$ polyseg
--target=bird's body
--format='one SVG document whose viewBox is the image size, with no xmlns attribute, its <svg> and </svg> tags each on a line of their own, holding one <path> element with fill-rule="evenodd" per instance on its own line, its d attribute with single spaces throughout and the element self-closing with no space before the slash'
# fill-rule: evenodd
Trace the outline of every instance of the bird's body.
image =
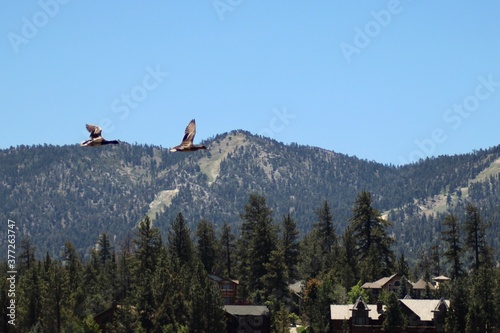
<svg viewBox="0 0 500 333">
<path fill-rule="evenodd" d="M 201 149 L 205 150 L 209 148 L 203 145 L 194 145 L 193 142 L 196 132 L 196 124 L 194 119 L 187 125 L 184 136 L 180 145 L 171 148 L 169 152 L 189 152 L 196 151 Z"/>
<path fill-rule="evenodd" d="M 86 127 L 90 134 L 90 139 L 85 141 L 80 144 L 82 146 L 100 146 L 110 144 L 119 144 L 119 141 L 115 140 L 107 140 L 102 137 L 101 134 L 102 131 L 100 127 L 94 125 L 86 124 Z"/>
</svg>

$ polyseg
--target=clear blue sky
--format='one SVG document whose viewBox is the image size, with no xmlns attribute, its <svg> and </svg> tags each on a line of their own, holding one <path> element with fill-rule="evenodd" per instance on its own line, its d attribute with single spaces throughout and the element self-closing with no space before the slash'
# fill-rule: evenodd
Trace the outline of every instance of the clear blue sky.
<svg viewBox="0 0 500 333">
<path fill-rule="evenodd" d="M 402 164 L 426 156 L 463 153 L 500 144 L 500 2 L 491 0 L 479 2 L 451 1 L 259 1 L 237 0 L 171 1 L 113 1 L 42 0 L 38 1 L 3 1 L 0 5 L 0 119 L 2 126 L 0 148 L 28 144 L 75 144 L 87 139 L 85 123 L 102 125 L 105 138 L 170 147 L 178 144 L 190 119 L 196 118 L 198 127 L 196 142 L 237 128 L 268 136 L 283 142 L 312 145 L 382 163 Z"/>
</svg>

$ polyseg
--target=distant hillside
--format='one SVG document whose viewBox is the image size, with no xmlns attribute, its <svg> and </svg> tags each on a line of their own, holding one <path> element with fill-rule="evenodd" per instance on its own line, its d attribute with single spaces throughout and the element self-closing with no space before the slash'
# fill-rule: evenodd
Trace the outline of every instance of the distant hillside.
<svg viewBox="0 0 500 333">
<path fill-rule="evenodd" d="M 375 206 L 394 222 L 392 229 L 397 242 L 397 251 L 404 251 L 409 258 L 417 256 L 439 237 L 442 214 L 454 207 L 460 207 L 464 200 L 470 200 L 483 208 L 483 218 L 491 223 L 490 240 L 496 248 L 500 248 L 500 146 L 463 155 L 438 157 L 399 167 L 385 165 L 318 148 L 293 144 L 287 145 L 242 131 L 234 131 L 219 135 L 204 142 L 211 150 L 192 153 L 171 153 L 166 149 L 155 146 L 124 144 L 112 147 L 84 148 L 77 146 L 21 146 L 0 151 L 0 215 L 5 219 L 14 220 L 19 228 L 17 240 L 30 236 L 41 256 L 47 251 L 58 256 L 65 241 L 71 241 L 83 255 L 93 246 L 99 234 L 105 232 L 118 244 L 129 234 L 144 215 L 148 214 L 162 231 L 166 232 L 175 215 L 181 211 L 193 229 L 202 217 L 220 224 L 224 221 L 237 226 L 240 222 L 239 214 L 247 202 L 249 193 L 258 193 L 265 196 L 277 219 L 290 211 L 302 232 L 307 232 L 315 221 L 315 211 L 325 199 L 332 209 L 338 233 L 343 232 L 351 213 L 351 208 L 357 194 L 362 190 L 371 191 Z M 6 237 L 1 237 L 0 244 L 5 249 Z"/>
</svg>

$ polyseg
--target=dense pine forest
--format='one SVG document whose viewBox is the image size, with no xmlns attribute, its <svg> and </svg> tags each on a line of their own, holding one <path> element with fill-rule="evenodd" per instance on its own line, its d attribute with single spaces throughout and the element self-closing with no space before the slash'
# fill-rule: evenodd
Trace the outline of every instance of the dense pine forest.
<svg viewBox="0 0 500 333">
<path fill-rule="evenodd" d="M 371 303 L 378 300 L 360 289 L 360 285 L 398 272 L 413 282 L 444 274 L 453 279 L 435 295 L 428 292 L 424 297 L 450 299 L 451 305 L 446 321 L 447 332 L 489 332 L 499 325 L 500 283 L 499 260 L 500 220 L 500 146 L 467 154 L 432 158 L 402 166 L 385 165 L 314 147 L 289 145 L 240 131 L 234 131 L 204 141 L 211 150 L 192 154 L 173 154 L 161 147 L 130 144 L 92 149 L 69 146 L 20 146 L 0 151 L 0 212 L 4 219 L 15 222 L 16 261 L 15 320 L 8 316 L 10 282 L 6 278 L 1 286 L 2 328 L 4 332 L 98 332 L 94 316 L 112 307 L 117 308 L 117 319 L 108 326 L 109 332 L 223 332 L 225 328 L 223 305 L 218 288 L 207 276 L 212 273 L 239 281 L 238 304 L 266 304 L 271 310 L 273 332 L 281 332 L 288 326 L 290 311 L 299 304 L 291 304 L 289 284 L 303 280 L 301 318 L 311 332 L 328 332 L 328 304 L 345 304 L 362 295 Z M 2 272 L 12 271 L 5 251 L 1 251 Z M 8 249 L 9 237 L 0 238 L 0 248 Z M 382 300 L 389 305 L 389 295 L 382 295 Z"/>
<path fill-rule="evenodd" d="M 329 332 L 329 305 L 351 303 L 361 295 L 369 302 L 381 300 L 390 306 L 390 295 L 384 294 L 377 298 L 360 288 L 361 283 L 396 273 L 414 281 L 421 278 L 427 281 L 438 274 L 447 273 L 452 280 L 437 291 L 427 290 L 421 298 L 450 298 L 451 305 L 446 318 L 446 332 L 492 332 L 500 323 L 500 271 L 493 258 L 494 251 L 485 239 L 490 226 L 483 221 L 476 205 L 468 204 L 465 213 L 466 218 L 462 223 L 452 212 L 445 216 L 441 233 L 443 256 L 420 257 L 415 267 L 410 266 L 402 254 L 398 256 L 392 249 L 394 240 L 388 232 L 390 224 L 373 205 L 371 192 L 362 191 L 356 197 L 348 224 L 343 234 L 335 233 L 332 211 L 326 201 L 317 207 L 312 228 L 301 240 L 294 220 L 289 213 L 276 222 L 264 196 L 252 194 L 240 215 L 240 230 L 235 230 L 225 222 L 219 231 L 211 221 L 200 220 L 193 234 L 181 212 L 176 216 L 165 238 L 146 215 L 131 237 L 114 244 L 106 233 L 100 234 L 87 260 L 83 260 L 72 243 L 66 242 L 58 259 L 48 253 L 41 259 L 37 259 L 37 250 L 28 237 L 21 241 L 18 252 L 14 288 L 11 280 L 5 279 L 0 286 L 0 302 L 2 306 L 2 327 L 4 332 L 99 332 L 100 328 L 93 317 L 114 306 L 117 310 L 115 317 L 104 329 L 111 332 L 224 332 L 226 323 L 219 286 L 208 278 L 209 272 L 239 280 L 237 304 L 266 304 L 271 310 L 273 332 L 282 332 L 288 328 L 292 315 L 291 310 L 299 305 L 293 303 L 288 285 L 296 281 L 303 281 L 303 301 L 300 311 L 302 322 L 309 326 L 308 332 Z M 400 298 L 410 293 L 403 282 L 397 293 Z M 387 319 L 386 327 L 398 327 L 405 324 Z M 2 272 L 12 271 L 5 262 Z M 11 311 L 13 300 L 16 311 Z"/>
</svg>

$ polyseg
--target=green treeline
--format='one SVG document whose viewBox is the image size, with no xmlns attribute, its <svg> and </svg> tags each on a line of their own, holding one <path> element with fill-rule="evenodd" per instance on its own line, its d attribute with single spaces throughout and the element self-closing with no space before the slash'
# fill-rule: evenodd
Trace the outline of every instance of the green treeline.
<svg viewBox="0 0 500 333">
<path fill-rule="evenodd" d="M 402 254 L 395 253 L 391 224 L 374 205 L 371 192 L 363 191 L 357 194 L 344 233 L 338 233 L 339 222 L 326 200 L 311 212 L 311 229 L 301 238 L 292 214 L 286 214 L 276 218 L 263 195 L 251 194 L 241 212 L 237 230 L 226 222 L 218 226 L 205 219 L 200 220 L 193 233 L 182 212 L 176 215 L 165 236 L 146 216 L 130 236 L 115 242 L 105 233 L 100 234 L 86 261 L 71 242 L 66 242 L 58 258 L 47 255 L 37 260 L 36 249 L 29 238 L 20 241 L 17 258 L 16 311 L 15 326 L 9 324 L 7 305 L 11 299 L 8 295 L 9 281 L 4 280 L 0 286 L 1 326 L 3 332 L 100 332 L 94 316 L 111 308 L 116 309 L 114 320 L 105 328 L 110 332 L 207 332 L 220 333 L 225 331 L 224 305 L 217 284 L 208 278 L 211 273 L 239 281 L 237 298 L 239 304 L 265 304 L 271 311 L 272 332 L 282 332 L 288 328 L 291 308 L 299 306 L 293 303 L 288 285 L 297 281 L 303 281 L 301 312 L 303 322 L 309 326 L 308 332 L 329 332 L 329 304 L 350 304 L 360 296 L 370 303 L 378 301 L 360 285 L 397 273 L 412 281 L 420 280 L 430 281 L 432 276 L 445 274 L 453 279 L 436 292 L 427 289 L 421 297 L 450 299 L 451 303 L 445 325 L 447 332 L 491 332 L 500 325 L 500 273 L 493 248 L 486 242 L 489 224 L 484 221 L 479 208 L 467 202 L 464 214 L 448 213 L 443 218 L 439 244 L 435 244 L 411 266 Z M 406 319 L 396 308 L 397 299 L 409 294 L 410 290 L 402 289 L 396 293 L 380 295 L 388 308 L 384 328 L 404 327 Z M 4 261 L 1 272 L 9 271 Z"/>
<path fill-rule="evenodd" d="M 60 259 L 51 258 L 48 254 L 43 260 L 35 260 L 35 250 L 28 239 L 22 242 L 18 270 L 19 277 L 15 299 L 17 304 L 15 326 L 9 324 L 3 307 L 2 326 L 5 332 L 100 332 L 93 316 L 118 304 L 114 321 L 106 328 L 112 332 L 223 332 L 225 327 L 224 314 L 218 286 L 210 281 L 200 258 L 201 246 L 195 246 L 181 213 L 173 224 L 165 245 L 158 229 L 154 227 L 147 216 L 141 221 L 134 236 L 123 241 L 118 252 L 106 234 L 101 234 L 87 262 L 83 263 L 72 244 L 66 243 Z M 6 284 L 2 284 L 2 305 L 7 303 Z"/>
</svg>

